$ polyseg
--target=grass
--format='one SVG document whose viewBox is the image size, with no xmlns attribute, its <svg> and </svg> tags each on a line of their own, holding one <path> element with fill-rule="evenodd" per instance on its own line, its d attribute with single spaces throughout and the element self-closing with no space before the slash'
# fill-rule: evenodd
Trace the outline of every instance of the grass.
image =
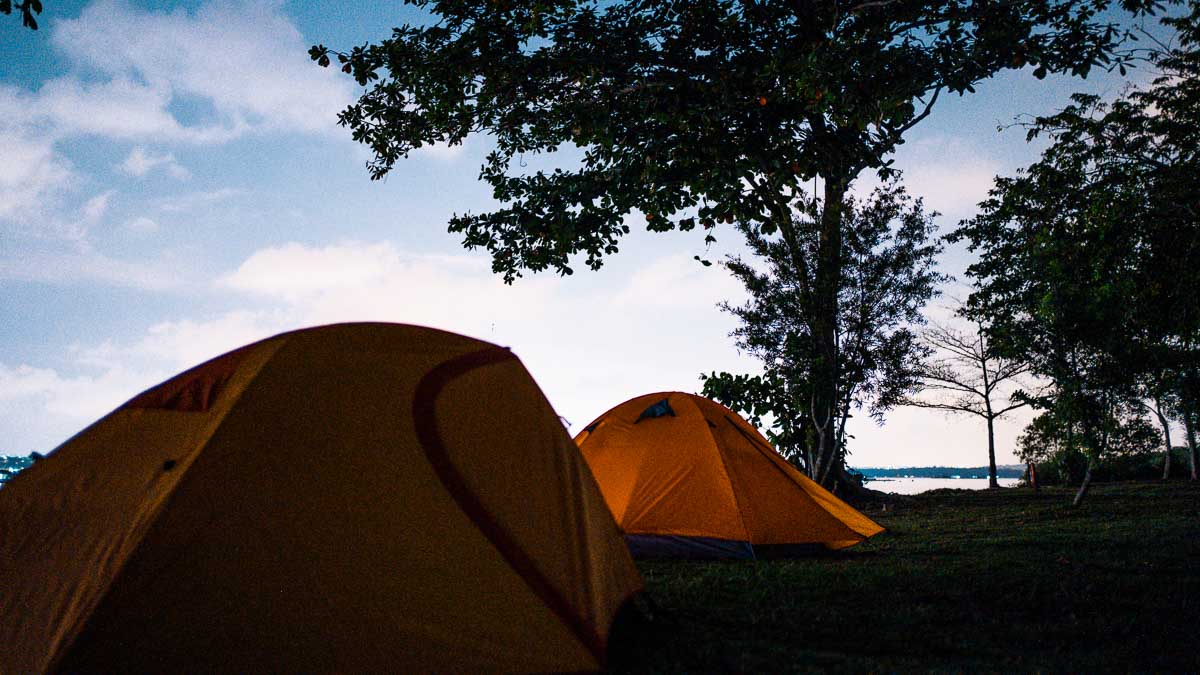
<svg viewBox="0 0 1200 675">
<path fill-rule="evenodd" d="M 1200 671 L 1200 484 L 1143 482 L 1094 486 L 1082 508 L 1070 508 L 1070 489 L 975 491 L 940 490 L 917 497 L 888 513 L 868 512 L 889 531 L 845 552 L 789 561 L 706 563 L 646 562 L 639 564 L 658 610 L 650 627 L 639 632 L 631 658 L 618 669 L 637 672 L 722 671 Z"/>
</svg>

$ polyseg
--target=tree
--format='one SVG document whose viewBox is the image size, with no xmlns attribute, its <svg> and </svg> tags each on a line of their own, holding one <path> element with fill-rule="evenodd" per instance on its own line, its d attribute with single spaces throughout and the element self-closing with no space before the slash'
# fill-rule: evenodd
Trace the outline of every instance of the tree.
<svg viewBox="0 0 1200 675">
<path fill-rule="evenodd" d="M 995 421 L 1010 412 L 1028 404 L 1028 398 L 997 399 L 998 391 L 1009 385 L 1019 382 L 1019 378 L 1030 370 L 1029 364 L 1023 360 L 1006 358 L 990 347 L 988 337 L 983 325 L 976 322 L 974 331 L 970 332 L 931 322 L 921 335 L 922 342 L 935 357 L 919 364 L 916 369 L 919 395 L 904 398 L 903 405 L 977 416 L 986 421 L 987 429 L 990 488 L 998 488 L 994 430 Z"/>
<path fill-rule="evenodd" d="M 704 394 L 746 413 L 758 424 L 768 413 L 772 418 L 771 441 L 819 482 L 828 484 L 843 469 L 846 450 L 846 423 L 853 411 L 866 407 L 878 420 L 914 385 L 913 366 L 924 354 L 911 328 L 922 321 L 921 310 L 945 278 L 934 270 L 941 245 L 934 237 L 933 214 L 925 213 L 920 200 L 910 199 L 898 181 L 890 181 L 861 202 L 849 197 L 844 204 L 843 258 L 838 282 L 837 389 L 842 395 L 832 416 L 822 416 L 814 411 L 819 388 L 812 334 L 819 320 L 813 297 L 815 272 L 794 262 L 810 258 L 821 245 L 813 223 L 820 221 L 824 205 L 819 199 L 807 199 L 794 227 L 768 235 L 748 224 L 738 224 L 754 257 L 748 260 L 733 256 L 725 264 L 751 296 L 743 306 L 721 305 L 741 321 L 733 334 L 739 347 L 763 363 L 763 377 L 714 373 L 704 378 Z M 832 444 L 823 444 L 825 426 L 833 429 Z M 786 232 L 800 233 L 794 240 Z"/>
<path fill-rule="evenodd" d="M 1150 380 L 1145 383 L 1145 394 L 1141 400 L 1142 404 L 1148 412 L 1153 413 L 1158 421 L 1162 432 L 1163 443 L 1165 447 L 1162 474 L 1162 480 L 1169 479 L 1172 467 L 1173 447 L 1170 426 L 1170 419 L 1172 411 L 1178 407 L 1174 403 L 1170 382 L 1161 374 L 1154 374 Z"/>
<path fill-rule="evenodd" d="M 1039 161 L 1015 177 L 998 179 L 979 216 L 965 223 L 952 237 L 967 239 L 981 259 L 968 270 L 977 286 L 968 303 L 973 315 L 987 320 L 996 345 L 1006 353 L 1030 359 L 1035 372 L 1054 381 L 1057 398 L 1052 403 L 1080 433 L 1093 467 L 1108 443 L 1108 411 L 1120 402 L 1136 397 L 1139 382 L 1152 381 L 1151 388 L 1160 392 L 1172 372 L 1186 382 L 1200 365 L 1200 303 L 1194 290 L 1200 282 L 1200 271 L 1194 262 L 1200 254 L 1200 200 L 1194 187 L 1200 180 L 1200 3 L 1193 1 L 1187 16 L 1164 20 L 1179 30 L 1181 48 L 1155 54 L 1151 61 L 1165 71 L 1147 89 L 1128 93 L 1110 105 L 1093 96 L 1075 95 L 1071 107 L 1030 124 L 1030 138 L 1047 133 L 1052 142 Z M 1090 470 L 1083 480 L 1075 502 L 1081 501 L 1090 482 Z"/>
<path fill-rule="evenodd" d="M 390 38 L 340 53 L 316 44 L 309 55 L 325 67 L 335 58 L 367 91 L 338 117 L 375 154 L 367 169 L 379 179 L 412 150 L 433 143 L 459 144 L 471 133 L 486 133 L 495 146 L 479 173 L 501 206 L 488 213 L 455 215 L 448 226 L 471 248 L 487 248 L 495 271 L 511 281 L 525 270 L 570 273 L 577 256 L 596 269 L 629 230 L 625 216 L 640 211 L 651 231 L 715 229 L 718 222 L 737 223 L 769 235 L 781 230 L 789 240 L 813 234 L 819 245 L 811 257 L 793 264 L 812 269 L 814 416 L 832 420 L 846 393 L 837 390 L 837 342 L 846 191 L 865 168 L 889 175 L 889 156 L 906 132 L 928 116 L 942 93 L 972 93 L 974 85 L 1003 70 L 1032 66 L 1037 78 L 1056 71 L 1085 76 L 1094 66 L 1120 64 L 1122 32 L 1098 13 L 1116 8 L 1148 13 L 1160 4 L 1155 0 L 964 0 L 759 2 L 747 0 L 632 0 L 604 3 L 569 0 L 502 0 L 474 3 L 408 0 L 431 15 L 426 25 L 397 27 Z M 818 175 L 823 180 L 821 220 L 801 222 L 814 233 L 793 232 L 801 185 Z M 580 150 L 563 168 L 522 172 L 522 158 L 571 146 Z M 820 426 L 824 447 L 834 446 L 834 424 Z"/>
<path fill-rule="evenodd" d="M 1184 423 L 1186 440 L 1188 445 L 1190 464 L 1190 477 L 1192 481 L 1198 481 L 1198 464 L 1200 464 L 1200 450 L 1197 446 L 1196 439 L 1196 429 L 1200 424 L 1200 371 L 1193 369 L 1185 372 L 1180 379 L 1179 392 L 1179 408 L 1178 413 Z"/>
<path fill-rule="evenodd" d="M 34 30 L 38 30 L 38 25 L 35 15 L 42 13 L 42 3 L 38 0 L 25 0 L 18 2 L 14 5 L 12 0 L 0 0 L 0 13 L 7 15 L 11 15 L 13 8 L 17 9 L 21 16 L 23 26 Z"/>
<path fill-rule="evenodd" d="M 968 316 L 986 323 L 993 347 L 1004 356 L 1029 362 L 1033 373 L 1054 382 L 1053 394 L 1029 399 L 1036 408 L 1054 410 L 1071 434 L 1076 433 L 1090 462 L 1076 501 L 1085 496 L 1095 463 L 1107 452 L 1110 439 L 1109 411 L 1121 401 L 1134 399 L 1137 375 L 1141 370 L 1132 338 L 1134 313 L 1130 301 L 1137 291 L 1125 257 L 1137 243 L 1128 228 L 1123 227 L 1133 197 L 1088 188 L 1082 172 L 1045 160 L 1016 178 L 1000 178 L 978 216 L 967 222 L 952 236 L 969 238 L 971 250 L 980 252 L 979 259 L 967 271 L 976 283 L 968 302 Z"/>
<path fill-rule="evenodd" d="M 1068 420 L 1051 409 L 1041 413 L 1028 425 L 1018 440 L 1018 455 L 1024 462 L 1034 463 L 1040 476 L 1046 481 L 1062 483 L 1080 482 L 1088 472 L 1089 463 L 1086 452 L 1081 448 Z M 1105 422 L 1110 437 L 1101 460 L 1108 468 L 1110 475 L 1123 476 L 1138 475 L 1139 468 L 1158 446 L 1158 436 L 1151 423 L 1142 415 L 1144 408 L 1137 403 L 1127 402 L 1109 409 Z"/>
</svg>

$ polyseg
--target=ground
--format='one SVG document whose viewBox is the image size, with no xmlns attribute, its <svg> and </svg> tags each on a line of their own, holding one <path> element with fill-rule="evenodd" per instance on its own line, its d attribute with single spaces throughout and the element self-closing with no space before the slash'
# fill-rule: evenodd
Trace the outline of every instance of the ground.
<svg viewBox="0 0 1200 675">
<path fill-rule="evenodd" d="M 638 672 L 721 671 L 1176 671 L 1200 671 L 1200 485 L 1186 482 L 1096 485 L 1081 508 L 1071 508 L 1069 489 L 970 491 L 943 490 L 919 496 L 886 512 L 869 511 L 888 531 L 846 552 L 792 561 L 708 563 L 639 563 L 658 613 L 649 627 L 639 630 L 629 658 L 618 669 Z"/>
</svg>

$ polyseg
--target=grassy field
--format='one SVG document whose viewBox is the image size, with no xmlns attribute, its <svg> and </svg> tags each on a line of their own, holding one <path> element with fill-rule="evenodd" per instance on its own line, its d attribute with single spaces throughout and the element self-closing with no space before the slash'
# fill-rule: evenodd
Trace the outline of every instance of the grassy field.
<svg viewBox="0 0 1200 675">
<path fill-rule="evenodd" d="M 1097 485 L 1081 509 L 1070 508 L 1070 490 L 939 491 L 921 495 L 887 513 L 868 512 L 890 530 L 844 553 L 791 561 L 711 563 L 640 563 L 658 614 L 619 669 L 633 671 L 1015 671 L 1200 671 L 1200 485 L 1177 482 Z"/>
</svg>

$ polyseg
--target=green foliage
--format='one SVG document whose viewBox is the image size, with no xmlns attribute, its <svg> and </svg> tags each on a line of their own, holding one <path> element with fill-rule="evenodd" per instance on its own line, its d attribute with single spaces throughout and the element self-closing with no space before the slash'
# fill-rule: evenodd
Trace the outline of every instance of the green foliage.
<svg viewBox="0 0 1200 675">
<path fill-rule="evenodd" d="M 0 14 L 10 15 L 15 7 L 21 16 L 23 26 L 34 30 L 38 30 L 38 25 L 35 15 L 42 13 L 42 4 L 40 0 L 22 0 L 14 5 L 12 0 L 0 0 Z"/>
<path fill-rule="evenodd" d="M 968 311 L 989 324 L 996 347 L 1004 353 L 1029 360 L 1035 372 L 1055 382 L 1053 395 L 1033 402 L 1070 424 L 1077 424 L 1084 450 L 1094 458 L 1108 451 L 1111 412 L 1128 399 L 1178 388 L 1194 415 L 1196 397 L 1180 382 L 1194 382 L 1200 362 L 1200 272 L 1200 195 L 1195 188 L 1200 182 L 1200 3 L 1192 2 L 1188 16 L 1166 21 L 1179 29 L 1180 48 L 1156 55 L 1153 60 L 1165 72 L 1147 89 L 1128 93 L 1110 105 L 1093 96 L 1075 95 L 1073 104 L 1056 115 L 1034 120 L 1029 137 L 1046 134 L 1052 142 L 1039 161 L 1014 177 L 998 179 L 979 216 L 964 223 L 951 237 L 967 240 L 980 259 L 967 272 L 976 281 Z"/>
<path fill-rule="evenodd" d="M 1161 441 L 1160 433 L 1145 416 L 1141 408 L 1133 405 L 1124 405 L 1110 411 L 1104 423 L 1107 442 L 1104 447 L 1104 453 L 1096 458 L 1095 475 L 1097 480 L 1152 478 L 1157 474 L 1145 475 L 1141 469 L 1154 465 L 1158 475 L 1162 474 L 1161 459 L 1156 453 Z M 1067 420 L 1051 411 L 1038 415 L 1026 428 L 1018 439 L 1017 455 L 1023 462 L 1035 464 L 1039 481 L 1050 484 L 1078 484 L 1083 478 L 1089 461 L 1082 445 L 1072 434 Z"/>
<path fill-rule="evenodd" d="M 836 411 L 838 452 L 844 452 L 844 421 L 855 410 L 866 409 L 879 420 L 915 383 L 914 365 L 926 353 L 910 327 L 922 321 L 921 310 L 946 277 L 935 271 L 935 259 L 942 246 L 935 238 L 934 214 L 924 212 L 921 201 L 910 198 L 896 180 L 876 189 L 866 201 L 846 200 L 843 215 L 843 247 L 838 294 L 836 387 L 842 396 Z M 804 262 L 816 257 L 820 242 L 814 224 L 822 219 L 822 202 L 812 198 L 795 217 L 795 224 L 770 236 L 744 223 L 739 226 L 754 257 L 748 260 L 733 256 L 725 265 L 746 289 L 750 299 L 742 306 L 722 305 L 741 322 L 732 334 L 740 348 L 761 362 L 765 375 L 756 377 L 717 372 L 703 377 L 705 395 L 747 415 L 758 426 L 769 416 L 768 437 L 783 454 L 816 475 L 815 468 L 828 460 L 812 457 L 811 432 L 829 420 L 814 416 L 816 365 L 819 359 L 813 338 L 817 310 L 812 291 L 816 283 L 814 268 Z"/>
<path fill-rule="evenodd" d="M 458 144 L 473 133 L 487 134 L 496 145 L 479 172 L 501 206 L 490 213 L 456 215 L 449 224 L 468 248 L 483 247 L 493 254 L 493 269 L 510 281 L 524 270 L 572 273 L 572 255 L 583 254 L 589 267 L 598 268 L 630 228 L 625 216 L 640 211 L 650 231 L 705 229 L 736 221 L 771 235 L 787 217 L 791 198 L 804 182 L 819 174 L 840 191 L 864 168 L 890 172 L 888 157 L 908 129 L 925 117 L 941 93 L 971 93 L 975 84 L 1003 70 L 1035 66 L 1038 74 L 1063 71 L 1085 76 L 1094 66 L 1114 67 L 1128 56 L 1118 51 L 1122 33 L 1098 14 L 1115 7 L 1146 13 L 1160 5 L 1153 0 L 1026 0 L 1015 1 L 919 0 L 909 2 L 765 3 L 736 0 L 632 0 L 600 3 L 577 0 L 494 0 L 485 3 L 407 0 L 430 14 L 428 24 L 398 26 L 390 38 L 340 53 L 317 44 L 309 54 L 322 67 L 336 61 L 367 90 L 339 118 L 375 155 L 367 168 L 379 179 L 412 150 L 434 143 Z M 577 168 L 523 172 L 524 157 L 575 146 L 583 153 Z"/>
</svg>

